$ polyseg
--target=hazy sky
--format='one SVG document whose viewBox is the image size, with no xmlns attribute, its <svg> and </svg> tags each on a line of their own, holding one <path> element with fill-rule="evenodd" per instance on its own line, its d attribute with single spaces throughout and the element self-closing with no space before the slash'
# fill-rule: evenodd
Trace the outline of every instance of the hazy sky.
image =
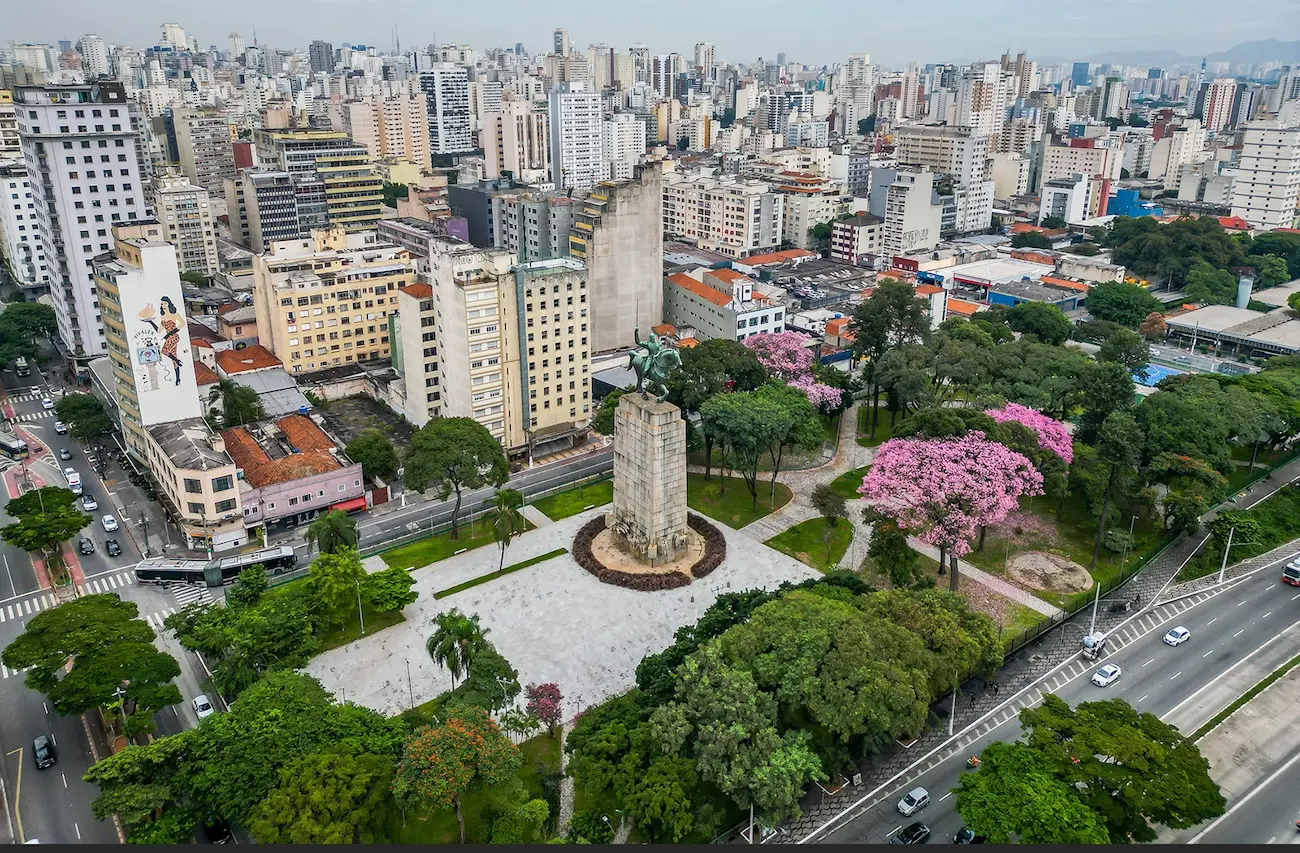
<svg viewBox="0 0 1300 853">
<path fill-rule="evenodd" d="M 304 47 L 317 37 L 335 43 L 391 45 L 395 25 L 404 45 L 426 45 L 432 38 L 482 47 L 509 47 L 521 41 L 530 52 L 550 47 L 552 29 L 565 26 L 579 47 L 600 41 L 621 49 L 642 41 L 654 51 L 690 54 L 696 41 L 713 41 L 720 61 L 748 61 L 785 51 L 789 60 L 818 65 L 840 61 L 850 53 L 867 52 L 880 64 L 991 58 L 1007 49 L 1060 59 L 1146 48 L 1198 56 L 1251 40 L 1296 38 L 1300 31 L 1300 0 L 1028 0 L 805 0 L 779 3 L 772 0 L 657 0 L 653 3 L 502 0 L 481 3 L 420 0 L 202 0 L 190 4 L 167 0 L 7 0 L 0 40 L 52 42 L 94 32 L 112 42 L 144 47 L 158 42 L 160 23 L 178 22 L 205 47 L 213 43 L 226 50 L 231 30 L 276 48 Z"/>
</svg>

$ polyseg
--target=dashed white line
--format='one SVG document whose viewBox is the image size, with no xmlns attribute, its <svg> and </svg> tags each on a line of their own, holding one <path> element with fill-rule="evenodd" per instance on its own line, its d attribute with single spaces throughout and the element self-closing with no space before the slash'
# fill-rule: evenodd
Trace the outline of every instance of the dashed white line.
<svg viewBox="0 0 1300 853">
<path fill-rule="evenodd" d="M 1245 629 L 1242 629 L 1232 635 L 1234 638 L 1238 636 L 1242 633 L 1243 633 Z"/>
<path fill-rule="evenodd" d="M 1144 694 L 1143 696 L 1139 698 L 1138 702 L 1140 703 L 1145 700 L 1148 696 L 1150 694 Z"/>
<path fill-rule="evenodd" d="M 1218 617 L 1214 617 L 1206 623 L 1206 627 L 1207 627 L 1217 621 Z"/>
<path fill-rule="evenodd" d="M 65 788 L 65 790 L 68 786 L 65 774 L 61 772 L 61 777 L 63 784 Z"/>
<path fill-rule="evenodd" d="M 1150 659 L 1141 665 L 1144 667 L 1148 665 L 1154 661 L 1154 657 Z"/>
<path fill-rule="evenodd" d="M 892 830 L 886 834 L 885 838 L 888 838 L 896 833 L 902 829 L 902 825 L 899 826 Z"/>
<path fill-rule="evenodd" d="M 1175 679 L 1181 675 L 1183 673 L 1180 671 L 1171 676 L 1169 680 L 1171 681 Z"/>
<path fill-rule="evenodd" d="M 938 799 L 938 802 L 941 802 L 951 796 L 951 791 L 947 793 L 946 793 Z"/>
<path fill-rule="evenodd" d="M 1266 618 L 1271 615 L 1272 611 L 1270 611 L 1263 614 L 1264 615 L 1260 618 Z"/>
<path fill-rule="evenodd" d="M 1202 658 L 1208 657 L 1211 653 L 1212 655 L 1212 649 L 1203 654 Z"/>
<path fill-rule="evenodd" d="M 78 824 L 74 822 L 74 829 L 76 833 L 78 840 L 81 840 L 81 835 Z"/>
<path fill-rule="evenodd" d="M 1297 595 L 1292 596 L 1291 600 L 1293 601 L 1300 597 L 1300 593 L 1295 594 Z"/>
<path fill-rule="evenodd" d="M 1235 606 L 1239 607 L 1242 606 L 1248 602 L 1244 600 L 1240 602 L 1238 602 Z"/>
</svg>

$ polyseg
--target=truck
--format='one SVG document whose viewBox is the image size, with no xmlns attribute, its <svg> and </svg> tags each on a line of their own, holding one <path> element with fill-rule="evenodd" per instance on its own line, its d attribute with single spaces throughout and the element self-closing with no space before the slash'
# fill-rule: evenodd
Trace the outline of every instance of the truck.
<svg viewBox="0 0 1300 853">
<path fill-rule="evenodd" d="M 22 377 L 30 375 L 30 367 L 27 360 L 22 357 L 18 357 L 14 362 L 15 376 Z"/>
</svg>

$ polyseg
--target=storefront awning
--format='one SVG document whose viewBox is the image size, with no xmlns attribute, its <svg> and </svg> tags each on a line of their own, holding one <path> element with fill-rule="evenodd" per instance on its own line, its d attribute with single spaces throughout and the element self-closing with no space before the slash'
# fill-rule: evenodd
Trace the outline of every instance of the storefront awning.
<svg viewBox="0 0 1300 853">
<path fill-rule="evenodd" d="M 346 512 L 350 512 L 362 510 L 366 509 L 366 498 L 363 496 L 337 503 L 330 507 L 331 510 L 338 510 Z"/>
</svg>

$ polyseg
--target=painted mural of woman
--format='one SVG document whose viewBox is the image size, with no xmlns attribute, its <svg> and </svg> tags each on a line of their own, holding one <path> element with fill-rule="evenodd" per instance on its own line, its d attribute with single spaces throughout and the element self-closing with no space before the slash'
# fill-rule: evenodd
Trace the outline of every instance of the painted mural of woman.
<svg viewBox="0 0 1300 853">
<path fill-rule="evenodd" d="M 160 300 L 161 327 L 164 333 L 162 343 L 162 355 L 173 363 L 175 376 L 175 385 L 179 386 L 181 382 L 181 370 L 182 362 L 178 355 L 179 339 L 179 325 L 180 315 L 170 297 L 164 296 Z"/>
</svg>

